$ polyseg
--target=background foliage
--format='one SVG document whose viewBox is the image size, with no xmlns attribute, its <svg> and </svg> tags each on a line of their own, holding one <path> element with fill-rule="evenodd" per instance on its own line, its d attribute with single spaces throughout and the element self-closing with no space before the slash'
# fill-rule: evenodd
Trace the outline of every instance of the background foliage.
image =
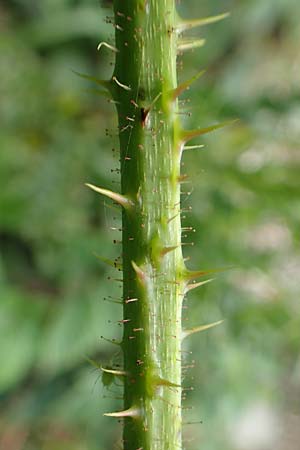
<svg viewBox="0 0 300 450">
<path fill-rule="evenodd" d="M 119 437 L 120 428 L 110 419 L 101 416 L 105 411 L 120 408 L 120 388 L 114 382 L 105 390 L 98 371 L 86 361 L 86 356 L 102 363 L 120 362 L 115 347 L 100 337 L 117 338 L 122 330 L 117 323 L 121 316 L 120 306 L 102 298 L 118 297 L 121 289 L 112 279 L 116 275 L 94 255 L 112 259 L 120 254 L 119 234 L 109 228 L 119 226 L 119 212 L 83 187 L 85 181 L 118 189 L 118 165 L 116 115 L 113 106 L 95 93 L 93 84 L 74 75 L 73 70 L 101 77 L 109 77 L 113 60 L 106 48 L 97 53 L 96 46 L 102 40 L 113 42 L 113 28 L 107 21 L 109 1 L 100 4 L 95 0 L 3 0 L 0 9 L 1 42 L 0 81 L 0 181 L 0 238 L 1 248 L 0 271 L 0 400 L 0 448 L 4 450 L 102 450 L 113 447 Z M 207 38 L 207 45 L 179 58 L 179 76 L 184 79 L 205 66 L 207 73 L 189 93 L 185 107 L 193 114 L 182 119 L 191 126 L 204 126 L 229 118 L 240 117 L 240 124 L 205 138 L 205 150 L 186 152 L 183 171 L 190 175 L 191 184 L 185 185 L 184 205 L 193 207 L 184 223 L 197 229 L 184 239 L 196 245 L 184 247 L 192 268 L 236 266 L 211 284 L 190 294 L 185 315 L 190 326 L 225 318 L 223 325 L 200 336 L 191 337 L 183 354 L 187 365 L 195 365 L 185 375 L 186 396 L 186 422 L 185 436 L 187 448 L 213 450 L 297 450 L 299 439 L 300 359 L 299 355 L 300 325 L 299 302 L 300 255 L 299 251 L 300 191 L 299 187 L 300 87 L 299 27 L 300 3 L 295 0 L 186 0 L 177 5 L 183 16 L 192 18 L 231 10 L 231 19 L 194 32 Z"/>
</svg>

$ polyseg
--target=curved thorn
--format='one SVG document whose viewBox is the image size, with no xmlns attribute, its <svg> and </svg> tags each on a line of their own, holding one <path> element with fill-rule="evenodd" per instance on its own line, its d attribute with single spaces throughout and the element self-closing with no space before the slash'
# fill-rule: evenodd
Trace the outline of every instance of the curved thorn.
<svg viewBox="0 0 300 450">
<path fill-rule="evenodd" d="M 209 133 L 233 124 L 237 122 L 238 120 L 239 119 L 235 119 L 233 120 L 227 121 L 217 124 L 203 128 L 199 129 L 190 130 L 186 131 L 182 131 L 181 136 L 183 142 L 187 142 L 192 139 L 199 136 Z"/>
<path fill-rule="evenodd" d="M 186 20 L 179 23 L 176 28 L 176 32 L 179 34 L 185 31 L 193 28 L 202 26 L 214 23 L 222 20 L 230 16 L 230 12 L 225 12 L 225 13 L 213 16 L 209 16 L 209 17 L 192 20 Z"/>
<path fill-rule="evenodd" d="M 191 39 L 187 39 L 183 40 L 183 39 L 178 41 L 177 52 L 181 52 L 196 48 L 203 47 L 206 41 L 205 39 L 197 39 L 199 40 Z"/>
<path fill-rule="evenodd" d="M 180 96 L 184 91 L 189 89 L 192 83 L 196 81 L 198 79 L 206 72 L 205 70 L 201 70 L 194 76 L 178 85 L 175 89 L 171 91 L 171 98 L 174 100 Z"/>
<path fill-rule="evenodd" d="M 107 413 L 103 414 L 104 416 L 120 418 L 124 418 L 129 417 L 136 418 L 141 417 L 141 413 L 139 408 L 135 407 L 134 407 L 129 408 L 129 409 L 117 412 Z"/>
<path fill-rule="evenodd" d="M 85 185 L 96 192 L 101 194 L 111 199 L 126 209 L 131 209 L 134 205 L 134 204 L 130 199 L 125 196 L 106 189 L 95 186 L 89 183 L 85 183 Z"/>
<path fill-rule="evenodd" d="M 115 75 L 114 77 L 113 75 L 112 79 L 117 85 L 125 90 L 130 91 L 131 91 L 131 87 L 127 86 L 119 81 L 118 80 Z"/>
<path fill-rule="evenodd" d="M 195 333 L 204 331 L 219 325 L 223 323 L 224 321 L 225 320 L 221 320 L 210 324 L 200 326 L 192 328 L 193 329 L 183 330 L 182 333 L 182 340 L 183 340 L 187 337 Z"/>
<path fill-rule="evenodd" d="M 186 293 L 192 290 L 209 283 L 213 281 L 214 279 L 212 278 L 201 282 L 188 284 L 185 289 L 185 293 Z"/>
<path fill-rule="evenodd" d="M 102 46 L 104 46 L 112 51 L 117 53 L 118 52 L 120 51 L 115 47 L 111 45 L 106 42 L 103 41 L 98 44 L 97 48 L 98 52 L 100 50 Z"/>
</svg>

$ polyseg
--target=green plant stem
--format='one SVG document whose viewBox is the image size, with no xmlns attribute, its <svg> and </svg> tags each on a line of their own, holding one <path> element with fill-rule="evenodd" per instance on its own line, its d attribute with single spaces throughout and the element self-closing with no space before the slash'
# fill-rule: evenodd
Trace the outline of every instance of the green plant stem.
<svg viewBox="0 0 300 450">
<path fill-rule="evenodd" d="M 181 244 L 180 199 L 180 162 L 183 143 L 177 113 L 178 108 L 176 94 L 177 81 L 176 70 L 177 36 L 175 31 L 177 17 L 174 0 L 114 0 L 116 32 L 116 64 L 111 83 L 111 91 L 118 110 L 121 159 L 121 175 L 122 195 L 128 199 L 129 206 L 123 209 L 123 227 L 124 329 L 122 345 L 124 356 L 124 412 L 119 415 L 124 418 L 124 450 L 177 450 L 181 448 L 181 338 L 182 334 L 181 317 L 182 301 L 186 284 Z"/>
</svg>

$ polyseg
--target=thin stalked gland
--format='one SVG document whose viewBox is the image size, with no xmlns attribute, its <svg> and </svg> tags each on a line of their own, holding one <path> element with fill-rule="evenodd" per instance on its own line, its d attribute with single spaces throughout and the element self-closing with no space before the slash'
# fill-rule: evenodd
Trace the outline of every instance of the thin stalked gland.
<svg viewBox="0 0 300 450">
<path fill-rule="evenodd" d="M 126 209 L 130 209 L 134 206 L 134 202 L 127 197 L 125 196 L 106 189 L 95 186 L 89 183 L 84 184 L 94 191 L 103 195 L 111 199 Z"/>
</svg>

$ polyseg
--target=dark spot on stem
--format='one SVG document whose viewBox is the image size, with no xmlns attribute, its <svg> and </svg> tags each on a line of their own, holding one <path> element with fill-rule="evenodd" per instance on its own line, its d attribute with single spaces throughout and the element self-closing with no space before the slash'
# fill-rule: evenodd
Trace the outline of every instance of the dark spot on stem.
<svg viewBox="0 0 300 450">
<path fill-rule="evenodd" d="M 141 108 L 141 121 L 142 127 L 145 127 L 146 120 L 149 113 L 149 109 Z"/>
</svg>

